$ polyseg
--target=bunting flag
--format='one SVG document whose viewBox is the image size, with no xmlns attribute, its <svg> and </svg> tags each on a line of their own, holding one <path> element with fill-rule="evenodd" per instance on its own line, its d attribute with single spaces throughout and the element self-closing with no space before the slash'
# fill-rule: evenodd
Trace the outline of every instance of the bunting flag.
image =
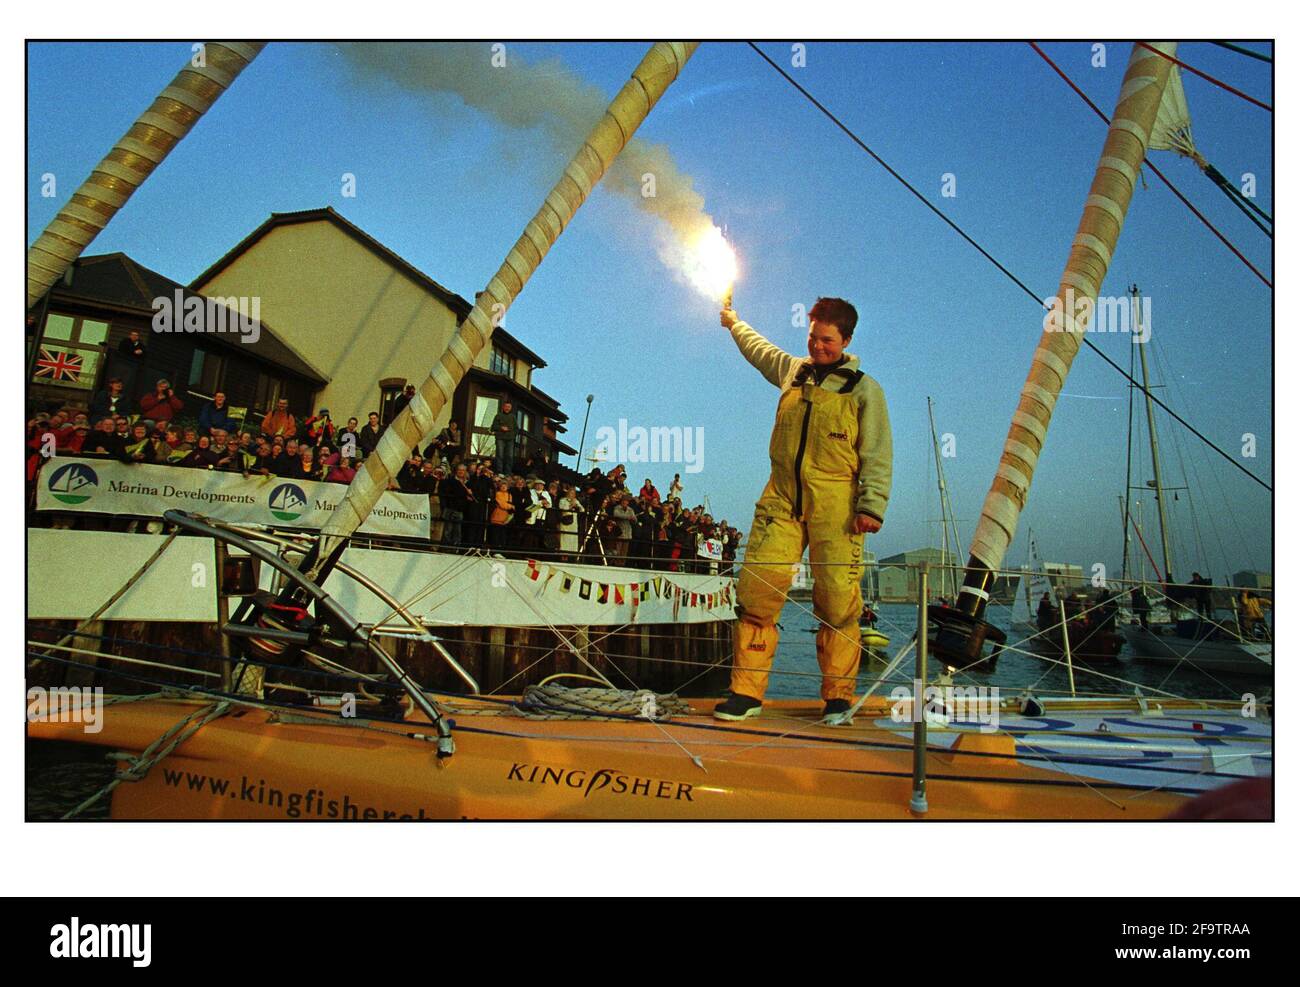
<svg viewBox="0 0 1300 987">
<path fill-rule="evenodd" d="M 663 594 L 662 590 L 664 581 L 662 577 L 656 576 L 653 580 L 653 585 L 656 598 L 662 598 Z"/>
<path fill-rule="evenodd" d="M 673 618 L 675 622 L 678 619 L 679 615 L 681 600 L 680 590 L 674 586 L 672 594 L 673 598 Z"/>
<path fill-rule="evenodd" d="M 561 592 L 567 594 L 571 592 L 574 581 L 574 577 L 567 573 L 562 574 L 561 588 Z"/>
<path fill-rule="evenodd" d="M 540 570 L 538 567 L 536 560 L 531 559 L 527 560 L 528 576 L 531 580 L 536 581 L 540 575 Z"/>
<path fill-rule="evenodd" d="M 589 580 L 584 579 L 580 581 L 579 593 L 579 597 L 584 600 L 590 600 L 593 583 Z"/>
<path fill-rule="evenodd" d="M 597 602 L 601 604 L 607 604 L 609 597 L 609 593 L 610 585 L 601 583 L 603 584 L 599 584 L 599 592 Z"/>
<path fill-rule="evenodd" d="M 550 566 L 547 566 L 547 574 L 540 591 L 543 595 L 547 588 L 556 574 L 557 570 Z"/>
<path fill-rule="evenodd" d="M 624 586 L 620 585 L 616 585 L 614 588 L 614 601 L 616 605 L 622 605 L 625 601 Z"/>
</svg>

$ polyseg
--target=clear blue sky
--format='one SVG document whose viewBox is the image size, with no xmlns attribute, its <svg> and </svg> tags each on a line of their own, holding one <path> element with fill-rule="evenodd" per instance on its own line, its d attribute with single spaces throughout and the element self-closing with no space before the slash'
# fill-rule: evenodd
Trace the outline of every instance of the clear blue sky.
<svg viewBox="0 0 1300 987">
<path fill-rule="evenodd" d="M 868 546 L 881 556 L 935 542 L 937 508 L 925 397 L 933 396 L 940 432 L 954 433 L 957 456 L 945 462 L 951 493 L 967 541 L 991 478 L 1041 325 L 1041 310 L 885 173 L 742 43 L 703 45 L 640 134 L 669 147 L 742 257 L 735 303 L 742 316 L 788 351 L 803 352 L 804 331 L 790 326 L 790 306 L 830 293 L 854 300 L 862 319 L 851 349 L 884 387 L 893 420 L 896 479 L 885 528 Z M 333 45 L 270 45 L 87 251 L 122 251 L 178 281 L 187 282 L 272 213 L 330 205 L 451 289 L 471 299 L 498 265 L 568 156 L 528 132 L 509 131 L 474 111 L 357 80 Z M 1026 44 L 811 44 L 797 79 L 1040 295 L 1054 293 L 1104 137 L 1104 126 Z M 589 435 L 604 424 L 704 427 L 705 471 L 685 478 L 690 502 L 709 493 L 714 513 L 745 529 L 767 474 L 766 448 L 777 392 L 743 362 L 708 304 L 667 273 L 656 255 L 653 222 L 620 199 L 597 190 L 512 308 L 504 325 L 549 361 L 535 379 L 570 415 L 575 446 L 588 392 L 596 395 Z M 1240 454 L 1243 432 L 1259 437 L 1251 470 L 1272 483 L 1272 294 L 1153 179 L 1136 196 L 1103 293 L 1119 293 L 1136 281 L 1153 300 L 1154 332 L 1169 386 L 1158 392 L 1227 451 Z M 189 57 L 189 43 L 29 45 L 29 243 L 88 172 Z M 1009 564 L 1020 564 L 1027 522 L 1048 559 L 1119 567 L 1127 399 L 1123 379 L 1086 351 L 1080 354 L 1057 410 Z M 1175 505 L 1174 557 L 1181 576 L 1206 562 L 1216 579 L 1241 568 L 1271 569 L 1271 496 L 1176 427 L 1161 426 L 1168 482 L 1192 486 Z M 1198 145 L 1228 178 L 1256 174 L 1260 206 L 1272 212 L 1272 115 L 1187 74 L 1184 81 Z M 620 88 L 645 47 L 631 44 L 511 45 L 510 56 L 530 62 L 553 57 L 609 96 Z M 1160 167 L 1271 278 L 1271 246 L 1189 162 L 1161 152 Z M 1091 67 L 1092 44 L 1071 42 L 1043 46 L 1105 112 L 1112 111 L 1128 56 L 1127 44 L 1110 44 L 1106 68 Z M 1181 58 L 1269 103 L 1272 67 L 1204 43 L 1187 43 Z M 1128 366 L 1128 337 L 1093 336 L 1114 360 Z M 650 474 L 663 489 L 679 466 L 629 466 L 636 482 Z M 1186 504 L 1190 493 L 1208 558 L 1201 560 Z M 58 177 L 58 198 L 41 198 L 40 175 Z M 939 197 L 944 173 L 956 175 L 957 198 Z M 339 193 L 343 172 L 357 175 L 357 197 Z M 769 42 L 764 49 L 788 65 L 790 46 Z M 1147 510 L 1147 539 L 1154 549 L 1154 514 Z"/>
</svg>

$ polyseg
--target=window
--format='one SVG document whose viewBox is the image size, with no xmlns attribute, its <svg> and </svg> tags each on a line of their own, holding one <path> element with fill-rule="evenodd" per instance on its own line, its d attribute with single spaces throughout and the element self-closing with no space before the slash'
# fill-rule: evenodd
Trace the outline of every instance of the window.
<svg viewBox="0 0 1300 987">
<path fill-rule="evenodd" d="M 101 345 L 106 341 L 109 329 L 109 323 L 86 319 L 80 322 L 79 340 L 83 343 L 89 345 Z"/>
<path fill-rule="evenodd" d="M 385 381 L 380 383 L 380 404 L 379 409 L 381 425 L 386 426 L 396 417 L 397 413 L 395 405 L 398 398 L 403 394 L 404 386 L 404 381 L 398 382 Z"/>
<path fill-rule="evenodd" d="M 208 397 L 223 389 L 225 361 L 224 357 L 199 349 L 193 351 L 188 380 L 188 388 L 192 392 Z"/>
<path fill-rule="evenodd" d="M 494 456 L 496 452 L 495 437 L 491 430 L 492 422 L 499 409 L 499 398 L 480 394 L 476 398 L 470 438 L 470 453 L 477 456 Z"/>
<path fill-rule="evenodd" d="M 490 429 L 493 419 L 498 412 L 499 404 L 498 398 L 484 395 L 479 395 L 476 400 L 473 427 L 478 428 Z"/>
<path fill-rule="evenodd" d="M 75 324 L 75 320 L 69 316 L 57 314 L 50 314 L 46 321 L 44 338 L 52 340 L 71 340 Z"/>
<path fill-rule="evenodd" d="M 280 380 L 265 373 L 259 373 L 253 404 L 254 409 L 264 414 L 269 413 L 275 406 L 278 400 L 283 394 L 283 386 Z"/>
<path fill-rule="evenodd" d="M 58 313 L 48 313 L 35 361 L 33 383 L 50 384 L 91 391 L 95 386 L 103 353 L 101 348 L 107 338 L 110 326 L 103 321 Z"/>
<path fill-rule="evenodd" d="M 514 360 L 499 347 L 494 344 L 492 350 L 490 362 L 490 371 L 509 377 L 513 379 L 514 373 Z"/>
<path fill-rule="evenodd" d="M 517 430 L 515 436 L 516 456 L 526 458 L 532 441 L 533 419 L 533 413 L 517 408 L 515 414 Z"/>
</svg>

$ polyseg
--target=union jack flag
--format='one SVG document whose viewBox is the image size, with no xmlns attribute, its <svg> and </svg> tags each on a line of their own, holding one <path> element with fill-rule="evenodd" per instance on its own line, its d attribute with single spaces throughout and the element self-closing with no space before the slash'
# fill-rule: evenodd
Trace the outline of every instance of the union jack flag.
<svg viewBox="0 0 1300 987">
<path fill-rule="evenodd" d="M 45 378 L 52 381 L 68 380 L 74 382 L 79 382 L 83 366 L 83 357 L 69 351 L 42 347 L 36 362 L 35 378 Z"/>
</svg>

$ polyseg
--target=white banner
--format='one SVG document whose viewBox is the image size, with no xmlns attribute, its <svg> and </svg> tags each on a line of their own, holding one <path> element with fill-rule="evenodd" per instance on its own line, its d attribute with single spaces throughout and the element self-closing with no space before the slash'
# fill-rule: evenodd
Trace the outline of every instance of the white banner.
<svg viewBox="0 0 1300 987">
<path fill-rule="evenodd" d="M 533 560 L 475 558 L 437 553 L 348 548 L 342 560 L 404 601 L 416 597 L 409 610 L 428 625 L 513 626 L 546 626 L 703 623 L 735 620 L 735 581 L 729 576 L 678 573 Z M 387 620 L 389 624 L 401 624 L 388 606 L 348 576 L 336 571 L 327 578 L 324 588 L 363 623 Z M 262 578 L 269 589 L 270 573 L 262 566 Z"/>
<path fill-rule="evenodd" d="M 629 624 L 692 624 L 735 619 L 735 582 L 731 577 L 524 560 L 473 558 L 436 552 L 348 548 L 343 560 L 403 601 L 414 598 L 410 610 L 428 626 L 617 626 Z M 161 535 L 31 528 L 28 533 L 28 618 L 33 619 L 85 619 L 114 594 L 165 540 Z M 104 616 L 105 620 L 214 622 L 217 618 L 217 575 L 212 540 L 199 537 L 180 537 Z M 360 621 L 401 625 L 389 606 L 344 573 L 334 571 L 324 587 Z M 271 589 L 272 567 L 260 565 L 262 588 Z M 112 559 L 112 565 L 85 565 L 87 559 Z"/>
<path fill-rule="evenodd" d="M 180 509 L 225 521 L 317 530 L 323 526 L 345 494 L 347 485 L 233 473 L 180 467 L 122 463 L 106 459 L 58 457 L 44 464 L 38 481 L 37 510 L 84 512 L 160 518 L 165 510 Z M 386 491 L 359 532 L 381 536 L 429 539 L 430 526 L 429 497 Z"/>
<path fill-rule="evenodd" d="M 165 541 L 165 536 L 157 535 L 31 528 L 27 529 L 28 582 L 27 611 L 29 620 L 84 620 L 111 598 Z M 212 539 L 180 536 L 101 617 L 105 620 L 211 622 L 217 621 L 217 573 Z M 83 647 L 97 647 L 80 638 L 73 643 Z M 86 562 L 95 559 L 112 561 L 98 566 Z"/>
<path fill-rule="evenodd" d="M 698 542 L 697 549 L 697 555 L 704 558 L 721 561 L 723 557 L 723 546 L 721 541 L 716 539 L 702 539 Z"/>
</svg>

